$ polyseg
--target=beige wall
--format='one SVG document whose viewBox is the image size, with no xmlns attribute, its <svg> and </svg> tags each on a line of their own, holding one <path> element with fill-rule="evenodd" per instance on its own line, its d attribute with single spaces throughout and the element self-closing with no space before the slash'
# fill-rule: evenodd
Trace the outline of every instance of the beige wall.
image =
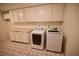
<svg viewBox="0 0 79 59">
<path fill-rule="evenodd" d="M 64 17 L 65 15 L 64 20 L 63 26 L 64 28 L 64 33 L 66 38 L 65 43 L 66 41 L 65 50 L 65 54 L 68 55 L 79 55 L 79 4 L 66 4 L 65 9 L 65 13 Z"/>
<path fill-rule="evenodd" d="M 3 20 L 1 14 L 0 15 L 0 40 L 3 39 L 9 39 L 9 33 L 8 35 L 9 31 L 9 22 Z"/>
<path fill-rule="evenodd" d="M 21 27 L 19 26 L 23 27 L 24 26 L 25 27 L 35 29 L 33 28 L 39 27 L 39 26 L 44 28 L 47 29 L 49 25 L 52 29 L 52 27 L 57 26 L 59 30 L 60 29 L 63 28 L 60 26 L 64 23 L 62 21 L 58 22 L 58 21 L 55 22 L 30 22 L 26 23 L 28 22 L 25 22 L 21 23 L 23 22 L 17 23 L 15 23 L 14 28 L 16 26 Z"/>
</svg>

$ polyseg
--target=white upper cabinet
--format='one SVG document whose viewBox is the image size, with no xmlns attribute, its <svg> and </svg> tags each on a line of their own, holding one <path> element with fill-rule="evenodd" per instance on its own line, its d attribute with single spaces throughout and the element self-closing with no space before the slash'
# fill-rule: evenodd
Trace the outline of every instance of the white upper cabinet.
<svg viewBox="0 0 79 59">
<path fill-rule="evenodd" d="M 51 19 L 51 14 L 52 16 L 51 11 L 51 6 L 49 5 L 42 5 L 44 6 L 40 6 L 34 7 L 33 14 L 34 20 L 39 22 L 44 21 L 50 21 Z M 35 17 L 34 18 L 34 16 L 35 16 Z"/>
<path fill-rule="evenodd" d="M 19 9 L 17 10 L 18 12 L 18 22 L 24 22 L 24 9 Z"/>
<path fill-rule="evenodd" d="M 50 20 L 55 21 L 63 21 L 64 9 L 64 4 L 52 4 L 51 7 L 52 7 L 51 12 L 52 10 L 51 15 L 52 13 L 52 19 Z"/>
<path fill-rule="evenodd" d="M 24 20 L 26 20 L 26 22 L 37 22 L 46 21 L 50 21 L 52 13 L 51 15 L 51 6 L 49 5 L 42 5 L 44 6 L 40 6 L 32 7 L 24 9 Z"/>
<path fill-rule="evenodd" d="M 34 21 L 33 17 L 34 19 L 33 14 L 33 8 L 32 7 L 30 8 L 25 8 L 24 11 L 24 21 L 26 22 L 28 22 L 31 21 L 29 22 Z"/>
<path fill-rule="evenodd" d="M 10 21 L 13 22 L 14 22 L 13 15 L 13 11 L 9 11 L 10 17 Z"/>
<path fill-rule="evenodd" d="M 9 19 L 10 19 L 9 14 L 10 13 L 4 13 L 3 15 L 3 19 L 6 19 L 4 20 Z"/>
<path fill-rule="evenodd" d="M 34 7 L 26 8 L 25 10 L 25 14 L 24 17 L 25 15 L 24 19 L 27 21 L 25 22 L 39 22 L 52 21 L 63 21 L 63 17 L 64 9 L 64 4 L 48 4 L 46 5 L 42 5 Z"/>
<path fill-rule="evenodd" d="M 10 12 L 10 18 L 11 22 L 18 22 L 18 11 L 17 10 L 13 10 L 11 11 Z"/>
<path fill-rule="evenodd" d="M 14 10 L 10 11 L 10 16 L 11 22 L 40 22 L 53 21 L 63 21 L 64 9 L 64 4 L 46 4 L 48 5 L 43 5 L 32 7 L 21 9 Z"/>
<path fill-rule="evenodd" d="M 13 14 L 14 22 L 18 22 L 19 18 L 18 20 L 18 11 L 17 10 L 13 10 Z"/>
<path fill-rule="evenodd" d="M 50 4 L 46 5 L 40 6 L 37 8 L 39 9 L 37 14 L 40 16 L 37 16 L 39 20 L 37 21 L 63 21 L 63 15 L 64 11 L 63 13 L 64 9 L 64 5 L 62 4 Z"/>
</svg>

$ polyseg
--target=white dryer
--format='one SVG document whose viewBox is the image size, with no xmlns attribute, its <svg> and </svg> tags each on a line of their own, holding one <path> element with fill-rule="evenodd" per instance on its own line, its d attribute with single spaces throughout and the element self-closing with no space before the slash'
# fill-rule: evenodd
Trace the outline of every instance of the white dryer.
<svg viewBox="0 0 79 59">
<path fill-rule="evenodd" d="M 34 48 L 43 50 L 44 46 L 44 38 L 45 40 L 44 36 L 44 32 L 45 34 L 44 30 L 33 30 L 31 33 L 31 47 Z"/>
</svg>

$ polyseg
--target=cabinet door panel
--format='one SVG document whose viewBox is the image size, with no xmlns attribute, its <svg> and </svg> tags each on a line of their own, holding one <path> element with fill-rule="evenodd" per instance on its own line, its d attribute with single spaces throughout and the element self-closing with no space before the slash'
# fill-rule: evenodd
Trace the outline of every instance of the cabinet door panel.
<svg viewBox="0 0 79 59">
<path fill-rule="evenodd" d="M 21 38 L 22 42 L 24 42 L 29 43 L 28 34 L 29 33 L 23 32 L 21 33 L 22 37 L 21 35 L 22 39 Z"/>
<path fill-rule="evenodd" d="M 19 41 L 24 42 L 24 39 L 26 43 L 26 41 L 24 37 L 24 33 L 22 32 L 20 32 L 20 36 L 21 40 Z"/>
<path fill-rule="evenodd" d="M 41 9 L 39 9 L 39 13 L 40 17 L 39 20 L 46 21 L 50 21 L 51 19 L 51 6 L 49 5 L 46 5 L 38 7 Z"/>
<path fill-rule="evenodd" d="M 24 35 L 26 39 L 26 40 L 28 44 L 30 40 L 29 39 L 29 33 L 25 33 Z"/>
<path fill-rule="evenodd" d="M 51 18 L 51 11 L 50 13 L 51 9 L 51 6 L 49 5 L 45 5 L 41 6 L 33 7 L 33 20 L 36 21 L 40 22 L 41 21 L 49 21 Z"/>
<path fill-rule="evenodd" d="M 14 22 L 18 22 L 18 11 L 17 10 L 13 10 L 13 14 L 12 12 L 13 16 L 13 20 Z"/>
<path fill-rule="evenodd" d="M 18 22 L 18 14 L 17 10 L 13 10 L 9 12 L 10 16 L 11 22 Z"/>
<path fill-rule="evenodd" d="M 24 17 L 23 19 L 24 13 L 24 9 L 19 9 L 18 12 L 18 22 L 24 22 Z"/>
<path fill-rule="evenodd" d="M 14 32 L 10 32 L 10 40 L 15 41 L 15 36 Z"/>
<path fill-rule="evenodd" d="M 34 7 L 32 8 L 33 14 L 32 22 L 33 20 L 34 22 L 39 20 L 39 16 L 38 11 L 39 11 L 38 7 Z"/>
<path fill-rule="evenodd" d="M 14 32 L 15 34 L 15 41 L 20 41 L 21 37 L 20 39 L 20 32 Z"/>
<path fill-rule="evenodd" d="M 25 8 L 24 11 L 24 21 L 26 22 L 33 21 L 33 9 L 31 8 Z"/>
<path fill-rule="evenodd" d="M 53 4 L 51 5 L 52 9 L 52 13 L 51 11 L 52 15 L 52 21 L 63 21 L 63 17 L 64 9 L 64 5 L 62 4 Z"/>
<path fill-rule="evenodd" d="M 9 11 L 10 17 L 10 21 L 13 22 L 14 22 L 13 15 L 13 11 Z"/>
</svg>

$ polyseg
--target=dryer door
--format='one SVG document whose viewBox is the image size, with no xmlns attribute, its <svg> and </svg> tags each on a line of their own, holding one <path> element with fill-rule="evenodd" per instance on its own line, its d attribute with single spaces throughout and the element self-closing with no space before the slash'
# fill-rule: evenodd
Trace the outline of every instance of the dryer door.
<svg viewBox="0 0 79 59">
<path fill-rule="evenodd" d="M 41 35 L 39 34 L 32 34 L 32 40 L 33 44 L 40 45 L 41 45 Z"/>
</svg>

